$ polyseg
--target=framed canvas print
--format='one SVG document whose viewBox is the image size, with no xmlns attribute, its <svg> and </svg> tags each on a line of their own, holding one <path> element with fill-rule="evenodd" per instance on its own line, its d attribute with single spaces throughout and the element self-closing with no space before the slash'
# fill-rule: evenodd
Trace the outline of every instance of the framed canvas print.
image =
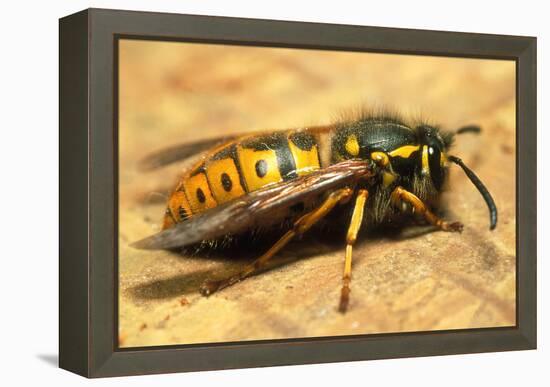
<svg viewBox="0 0 550 387">
<path fill-rule="evenodd" d="M 536 348 L 536 39 L 524 37 L 91 9 L 60 19 L 60 367 L 90 377 L 529 349 Z"/>
</svg>

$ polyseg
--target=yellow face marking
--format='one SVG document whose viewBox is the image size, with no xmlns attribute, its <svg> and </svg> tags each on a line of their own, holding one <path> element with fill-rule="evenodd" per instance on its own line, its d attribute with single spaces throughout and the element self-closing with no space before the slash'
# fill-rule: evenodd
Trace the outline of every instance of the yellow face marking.
<svg viewBox="0 0 550 387">
<path fill-rule="evenodd" d="M 371 155 L 371 159 L 378 165 L 382 167 L 388 166 L 389 162 L 389 158 L 387 154 L 383 152 L 372 152 Z"/>
<path fill-rule="evenodd" d="M 441 152 L 440 161 L 441 166 L 443 167 L 445 166 L 447 161 L 447 157 L 445 153 L 443 152 Z"/>
<path fill-rule="evenodd" d="M 189 201 L 193 213 L 197 213 L 202 212 L 210 208 L 216 207 L 217 203 L 213 197 L 205 174 L 203 173 L 199 173 L 189 177 L 184 181 L 184 187 L 186 196 Z"/>
<path fill-rule="evenodd" d="M 211 160 L 206 163 L 206 174 L 211 187 L 213 196 L 218 203 L 223 203 L 235 198 L 242 196 L 246 193 L 240 182 L 240 176 L 234 161 L 231 157 L 219 160 Z"/>
<path fill-rule="evenodd" d="M 319 161 L 317 146 L 314 144 L 310 150 L 303 150 L 298 147 L 289 139 L 288 141 L 289 147 L 296 165 L 296 171 L 299 176 L 307 174 L 311 172 L 320 168 Z"/>
<path fill-rule="evenodd" d="M 348 138 L 345 144 L 345 148 L 348 153 L 353 156 L 358 156 L 360 149 L 357 138 L 354 134 L 353 134 L 348 137 Z"/>
<path fill-rule="evenodd" d="M 419 150 L 419 145 L 407 145 L 400 147 L 388 153 L 392 157 L 399 157 L 406 158 L 410 157 L 411 154 L 416 151 Z"/>
<path fill-rule="evenodd" d="M 249 192 L 256 190 L 267 185 L 280 182 L 282 179 L 279 169 L 276 154 L 274 150 L 255 150 L 251 148 L 246 148 L 239 146 L 237 148 L 237 152 L 242 173 Z"/>
<path fill-rule="evenodd" d="M 429 163 L 428 146 L 424 145 L 422 149 L 422 172 L 424 175 L 428 175 L 430 174 Z"/>
</svg>

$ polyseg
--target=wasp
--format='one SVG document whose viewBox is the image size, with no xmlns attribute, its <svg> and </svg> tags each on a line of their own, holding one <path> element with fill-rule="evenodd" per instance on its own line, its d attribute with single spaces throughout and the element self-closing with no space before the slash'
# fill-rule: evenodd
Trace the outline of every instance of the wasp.
<svg viewBox="0 0 550 387">
<path fill-rule="evenodd" d="M 466 126 L 452 132 L 424 123 L 410 124 L 393 114 L 363 114 L 351 119 L 341 120 L 335 124 L 230 137 L 173 147 L 151 155 L 144 160 L 143 166 L 150 170 L 204 151 L 197 162 L 185 171 L 169 198 L 161 232 L 134 243 L 134 247 L 145 249 L 172 249 L 241 234 L 248 231 L 286 224 L 284 233 L 265 253 L 234 275 L 205 281 L 200 292 L 206 296 L 239 282 L 263 269 L 273 257 L 293 239 L 300 236 L 321 220 L 329 221 L 336 206 L 348 206 L 349 212 L 343 275 L 338 310 L 343 313 L 347 310 L 350 297 L 353 247 L 362 226 L 385 224 L 400 214 L 408 213 L 443 231 L 460 232 L 463 228 L 462 223 L 446 221 L 436 214 L 438 199 L 444 187 L 450 164 L 458 165 L 481 194 L 489 209 L 491 231 L 497 225 L 497 209 L 494 201 L 484 184 L 458 157 L 448 154 L 456 135 L 468 132 L 480 132 L 479 126 Z"/>
</svg>

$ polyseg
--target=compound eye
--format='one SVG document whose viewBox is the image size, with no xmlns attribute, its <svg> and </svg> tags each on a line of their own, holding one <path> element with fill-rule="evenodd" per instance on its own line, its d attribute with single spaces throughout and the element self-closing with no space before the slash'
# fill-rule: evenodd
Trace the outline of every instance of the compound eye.
<svg viewBox="0 0 550 387">
<path fill-rule="evenodd" d="M 429 146 L 428 149 L 428 158 L 430 175 L 435 188 L 438 190 L 440 190 L 443 184 L 444 178 L 444 170 L 441 164 L 441 153 L 439 149 L 435 147 Z"/>
</svg>

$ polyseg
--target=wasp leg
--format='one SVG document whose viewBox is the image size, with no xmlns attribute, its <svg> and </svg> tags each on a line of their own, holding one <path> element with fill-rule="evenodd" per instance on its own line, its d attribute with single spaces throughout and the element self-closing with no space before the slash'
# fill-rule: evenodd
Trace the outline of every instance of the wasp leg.
<svg viewBox="0 0 550 387">
<path fill-rule="evenodd" d="M 357 195 L 353 212 L 346 239 L 347 244 L 346 249 L 343 282 L 339 306 L 339 310 L 342 314 L 346 312 L 349 300 L 351 276 L 352 262 L 352 249 L 355 242 L 362 223 L 365 204 L 368 197 L 368 191 L 365 189 L 360 189 Z"/>
<path fill-rule="evenodd" d="M 265 267 L 269 260 L 289 242 L 293 238 L 304 233 L 325 216 L 339 203 L 343 203 L 351 197 L 353 191 L 348 188 L 343 188 L 329 194 L 329 195 L 320 206 L 301 217 L 294 223 L 293 228 L 284 234 L 267 252 L 250 264 L 237 274 L 221 280 L 210 280 L 205 282 L 201 287 L 201 293 L 206 296 L 210 295 L 214 292 L 232 285 L 246 278 Z"/>
<path fill-rule="evenodd" d="M 399 186 L 394 189 L 391 195 L 391 199 L 394 204 L 399 204 L 404 201 L 414 207 L 415 212 L 423 216 L 431 224 L 445 231 L 456 231 L 461 232 L 463 228 L 463 224 L 459 222 L 448 222 L 441 219 L 428 209 L 428 208 L 417 196 L 401 187 Z"/>
</svg>

